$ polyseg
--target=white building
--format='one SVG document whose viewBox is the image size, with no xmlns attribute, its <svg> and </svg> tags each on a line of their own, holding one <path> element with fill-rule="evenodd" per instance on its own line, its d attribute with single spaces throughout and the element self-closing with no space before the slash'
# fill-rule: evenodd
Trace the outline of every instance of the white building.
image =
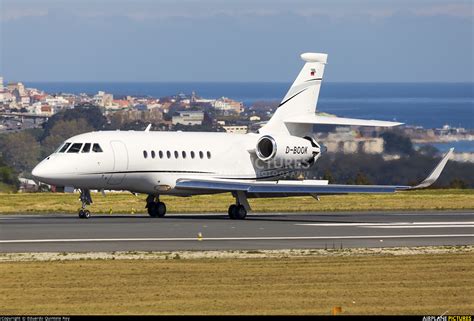
<svg viewBox="0 0 474 321">
<path fill-rule="evenodd" d="M 93 102 L 97 105 L 103 107 L 109 107 L 113 105 L 113 96 L 112 94 L 108 94 L 103 91 L 99 91 L 93 98 Z"/>
<path fill-rule="evenodd" d="M 70 104 L 70 103 L 68 100 L 61 96 L 58 96 L 54 97 L 50 96 L 46 98 L 45 101 L 48 105 L 55 106 L 66 106 Z"/>
<path fill-rule="evenodd" d="M 201 125 L 204 119 L 204 113 L 201 111 L 180 111 L 179 110 L 178 115 L 172 117 L 172 124 L 174 125 L 178 124 L 187 125 Z"/>
<path fill-rule="evenodd" d="M 243 110 L 243 103 L 241 102 L 235 101 L 229 98 L 225 97 L 222 97 L 214 101 L 213 106 L 216 110 L 225 111 L 232 111 L 238 114 L 240 114 Z"/>
<path fill-rule="evenodd" d="M 248 126 L 223 126 L 223 127 L 227 133 L 244 134 L 246 134 L 248 131 Z"/>
</svg>

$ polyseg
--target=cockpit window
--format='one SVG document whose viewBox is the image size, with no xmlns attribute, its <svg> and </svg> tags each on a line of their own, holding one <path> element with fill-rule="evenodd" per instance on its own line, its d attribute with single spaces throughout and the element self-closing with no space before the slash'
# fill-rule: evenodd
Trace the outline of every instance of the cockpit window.
<svg viewBox="0 0 474 321">
<path fill-rule="evenodd" d="M 88 153 L 90 152 L 91 144 L 92 143 L 85 143 L 83 148 L 81 152 L 82 153 Z"/>
<path fill-rule="evenodd" d="M 68 153 L 78 153 L 80 150 L 83 144 L 81 143 L 74 143 L 69 149 L 67 152 Z"/>
<path fill-rule="evenodd" d="M 99 144 L 95 143 L 93 145 L 92 151 L 93 149 L 93 152 L 103 152 L 103 151 Z"/>
<path fill-rule="evenodd" d="M 64 153 L 68 148 L 71 144 L 72 143 L 67 142 L 69 143 L 65 143 L 59 150 L 58 153 Z"/>
</svg>

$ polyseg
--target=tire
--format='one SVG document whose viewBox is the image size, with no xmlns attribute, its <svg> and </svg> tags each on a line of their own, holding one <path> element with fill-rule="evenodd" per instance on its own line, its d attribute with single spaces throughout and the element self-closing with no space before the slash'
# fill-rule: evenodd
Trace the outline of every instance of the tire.
<svg viewBox="0 0 474 321">
<path fill-rule="evenodd" d="M 164 217 L 166 213 L 166 207 L 165 203 L 159 201 L 155 207 L 156 216 L 159 217 Z"/>
<path fill-rule="evenodd" d="M 235 219 L 242 220 L 246 218 L 247 212 L 247 211 L 243 205 L 239 205 L 237 206 L 236 207 L 234 217 Z"/>
<path fill-rule="evenodd" d="M 83 218 L 87 219 L 90 218 L 90 212 L 89 210 L 85 210 L 83 211 L 84 215 L 83 213 Z"/>
<path fill-rule="evenodd" d="M 228 215 L 230 219 L 235 219 L 236 209 L 237 209 L 237 205 L 233 204 L 231 206 L 230 204 L 228 211 Z"/>
<path fill-rule="evenodd" d="M 157 216 L 156 213 L 157 204 L 154 202 L 150 203 L 148 203 L 147 206 L 147 210 L 150 217 L 155 217 Z"/>
<path fill-rule="evenodd" d="M 84 212 L 81 208 L 81 210 L 79 210 L 78 215 L 80 219 L 84 218 Z"/>
</svg>

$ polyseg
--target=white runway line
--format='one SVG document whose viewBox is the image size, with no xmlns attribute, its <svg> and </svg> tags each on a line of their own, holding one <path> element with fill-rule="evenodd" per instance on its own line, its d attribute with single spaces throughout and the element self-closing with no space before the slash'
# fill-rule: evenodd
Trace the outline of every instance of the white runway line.
<svg viewBox="0 0 474 321">
<path fill-rule="evenodd" d="M 463 228 L 474 227 L 474 222 L 470 221 L 461 222 L 457 221 L 458 222 L 403 222 L 381 223 L 321 223 L 316 223 L 294 224 L 300 226 L 309 226 L 332 227 L 337 227 L 352 226 L 366 228 L 394 229 L 415 228 Z"/>
<path fill-rule="evenodd" d="M 354 239 L 393 239 L 416 238 L 443 238 L 466 237 L 474 237 L 474 234 L 441 234 L 437 235 L 375 235 L 369 236 L 364 235 L 346 236 L 313 236 L 293 237 L 289 236 L 275 237 L 215 237 L 203 238 L 202 241 L 246 241 L 253 240 L 257 241 L 262 240 L 303 240 Z M 191 237 L 187 238 L 107 238 L 101 239 L 97 238 L 93 239 L 34 239 L 12 240 L 0 240 L 0 244 L 25 243 L 59 243 L 82 242 L 136 242 L 159 241 L 198 241 L 197 237 Z"/>
<path fill-rule="evenodd" d="M 458 224 L 456 225 L 414 225 L 396 226 L 390 225 L 370 226 L 361 226 L 359 227 L 368 228 L 391 229 L 402 229 L 423 228 L 463 228 L 474 227 L 474 225 L 464 225 Z"/>
</svg>

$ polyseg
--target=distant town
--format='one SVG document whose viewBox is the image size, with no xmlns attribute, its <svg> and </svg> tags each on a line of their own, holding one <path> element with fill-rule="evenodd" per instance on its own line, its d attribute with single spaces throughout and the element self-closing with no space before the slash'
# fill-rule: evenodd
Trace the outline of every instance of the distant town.
<svg viewBox="0 0 474 321">
<path fill-rule="evenodd" d="M 256 102 L 251 106 L 244 106 L 243 102 L 224 97 L 213 99 L 201 97 L 195 92 L 185 94 L 181 93 L 166 97 L 143 97 L 125 96 L 115 97 L 110 93 L 99 91 L 95 94 L 48 93 L 35 88 L 26 88 L 22 82 L 10 82 L 5 85 L 0 76 L 0 133 L 16 132 L 28 129 L 41 128 L 44 122 L 60 111 L 93 105 L 99 107 L 105 117 L 111 129 L 133 129 L 140 130 L 149 124 L 153 124 L 153 130 L 187 130 L 220 131 L 232 133 L 241 133 L 256 132 L 271 116 L 278 106 L 278 102 Z M 381 136 L 383 129 L 348 127 L 332 127 L 326 128 L 319 126 L 316 139 L 327 147 L 328 152 L 356 153 L 361 151 L 370 154 L 382 154 L 384 150 L 384 140 Z M 474 141 L 474 129 L 452 128 L 447 125 L 442 128 L 427 128 L 405 125 L 399 129 L 415 144 L 440 143 L 455 141 Z M 463 162 L 474 162 L 474 152 L 456 152 L 455 160 Z M 395 159 L 398 155 L 383 155 L 388 159 Z"/>
</svg>

